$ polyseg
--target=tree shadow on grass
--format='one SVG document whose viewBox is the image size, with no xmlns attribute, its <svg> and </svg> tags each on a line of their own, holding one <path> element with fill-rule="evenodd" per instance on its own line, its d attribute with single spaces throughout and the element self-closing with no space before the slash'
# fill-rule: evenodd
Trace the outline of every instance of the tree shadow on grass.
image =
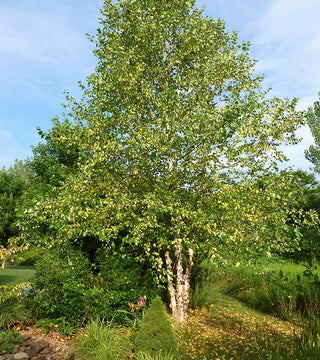
<svg viewBox="0 0 320 360">
<path fill-rule="evenodd" d="M 11 266 L 5 266 L 7 267 L 3 270 L 0 269 L 0 286 L 13 285 L 23 282 L 24 282 L 31 278 L 35 271 L 35 268 L 32 266 L 15 266 L 9 265 Z"/>
<path fill-rule="evenodd" d="M 18 276 L 10 275 L 3 274 L 3 276 L 0 272 L 0 286 L 12 285 L 14 283 L 18 282 L 19 278 Z"/>
</svg>

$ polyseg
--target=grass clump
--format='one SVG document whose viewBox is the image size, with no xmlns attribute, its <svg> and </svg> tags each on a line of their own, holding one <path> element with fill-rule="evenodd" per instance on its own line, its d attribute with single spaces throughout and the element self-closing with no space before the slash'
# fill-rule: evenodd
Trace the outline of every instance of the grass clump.
<svg viewBox="0 0 320 360">
<path fill-rule="evenodd" d="M 286 346 L 283 346 L 282 340 L 277 332 L 264 343 L 258 343 L 256 348 L 259 354 L 261 360 L 305 360 L 320 359 L 320 354 L 319 323 L 312 320 L 309 320 L 304 323 L 304 326 L 299 333 L 294 332 L 291 337 L 290 341 L 287 341 Z"/>
<path fill-rule="evenodd" d="M 116 328 L 111 327 L 111 325 L 103 322 L 95 321 L 91 321 L 86 327 L 82 335 L 80 335 L 76 341 L 75 348 L 75 353 L 80 357 L 87 360 L 120 360 L 128 358 L 131 352 L 131 348 L 129 339 L 127 335 L 123 334 Z"/>
<path fill-rule="evenodd" d="M 164 309 L 164 305 L 160 297 L 156 297 L 152 302 L 147 310 L 141 327 L 134 339 L 135 350 L 137 354 L 138 359 L 148 355 L 153 359 L 163 359 L 174 358 L 176 351 L 176 342 L 168 315 Z M 160 354 L 162 357 L 159 358 Z"/>
<path fill-rule="evenodd" d="M 25 307 L 22 303 L 20 296 L 20 284 L 15 286 L 0 286 L 0 329 L 5 329 L 3 330 L 9 329 L 10 325 L 17 321 L 25 323 L 29 321 L 29 314 Z"/>
<path fill-rule="evenodd" d="M 310 315 L 316 317 L 320 314 L 320 281 L 317 266 L 314 264 L 297 264 L 289 260 L 277 259 L 277 261 L 269 259 L 263 259 L 254 264 L 238 264 L 234 265 L 230 264 L 220 268 L 213 264 L 206 269 L 206 276 L 199 279 L 193 300 L 194 307 L 203 307 L 211 303 L 218 302 L 219 298 L 218 294 L 222 289 L 224 293 L 237 299 L 254 309 L 261 311 L 265 313 L 274 315 L 286 320 L 292 320 L 300 316 L 305 317 Z"/>
<path fill-rule="evenodd" d="M 151 355 L 147 353 L 139 352 L 135 358 L 135 360 L 172 360 L 176 359 L 175 355 L 167 354 L 163 354 Z"/>
</svg>

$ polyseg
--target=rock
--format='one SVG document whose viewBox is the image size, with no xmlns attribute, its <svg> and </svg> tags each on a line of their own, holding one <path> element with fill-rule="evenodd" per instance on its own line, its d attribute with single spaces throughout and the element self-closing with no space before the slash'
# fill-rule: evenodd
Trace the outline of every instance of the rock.
<svg viewBox="0 0 320 360">
<path fill-rule="evenodd" d="M 41 333 L 41 330 L 34 327 L 20 332 L 24 342 L 22 344 L 15 346 L 12 354 L 0 354 L 0 360 L 82 360 L 75 357 L 72 352 L 72 346 L 70 343 L 71 337 L 64 336 L 60 334 L 53 333 L 49 335 L 45 336 Z"/>
<path fill-rule="evenodd" d="M 32 358 L 34 357 L 49 346 L 49 343 L 46 341 L 41 341 L 43 340 L 37 341 L 33 341 L 29 339 L 28 341 L 20 345 L 19 350 L 19 352 L 23 352 L 27 354 L 30 357 L 28 358 Z"/>
<path fill-rule="evenodd" d="M 14 353 L 18 353 L 19 351 L 20 345 L 16 344 L 18 345 L 14 345 L 13 352 Z"/>
<path fill-rule="evenodd" d="M 29 360 L 30 358 L 28 354 L 24 352 L 18 352 L 20 353 L 13 354 L 13 360 Z"/>
<path fill-rule="evenodd" d="M 30 349 L 29 347 L 24 344 L 23 344 L 19 347 L 19 351 L 16 353 L 25 353 L 30 357 L 33 355 L 29 353 Z"/>
<path fill-rule="evenodd" d="M 24 341 L 26 341 L 30 339 L 31 338 L 30 334 L 29 334 L 26 332 L 21 332 L 20 335 Z"/>
<path fill-rule="evenodd" d="M 42 352 L 42 354 L 50 354 L 51 353 L 51 349 L 47 348 L 45 348 Z"/>
<path fill-rule="evenodd" d="M 29 348 L 31 347 L 26 347 L 28 348 L 20 348 L 20 351 L 28 355 L 29 358 L 31 358 L 35 356 L 37 354 L 31 349 Z"/>
<path fill-rule="evenodd" d="M 31 351 L 32 351 L 36 354 L 37 354 L 43 350 L 49 345 L 48 342 L 44 341 L 37 341 L 39 342 L 35 342 L 30 345 L 30 347 Z"/>
<path fill-rule="evenodd" d="M 13 360 L 13 355 L 11 354 L 5 354 L 3 355 L 5 359 L 6 360 Z"/>
</svg>

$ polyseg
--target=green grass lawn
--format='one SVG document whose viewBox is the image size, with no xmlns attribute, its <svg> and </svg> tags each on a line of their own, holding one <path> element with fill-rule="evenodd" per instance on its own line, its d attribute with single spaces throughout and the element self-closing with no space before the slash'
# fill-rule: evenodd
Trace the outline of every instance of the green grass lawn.
<svg viewBox="0 0 320 360">
<path fill-rule="evenodd" d="M 33 276 L 35 272 L 35 268 L 32 266 L 6 266 L 5 270 L 0 269 L 0 286 L 5 286 L 18 284 L 22 282 L 24 282 L 28 280 Z"/>
</svg>

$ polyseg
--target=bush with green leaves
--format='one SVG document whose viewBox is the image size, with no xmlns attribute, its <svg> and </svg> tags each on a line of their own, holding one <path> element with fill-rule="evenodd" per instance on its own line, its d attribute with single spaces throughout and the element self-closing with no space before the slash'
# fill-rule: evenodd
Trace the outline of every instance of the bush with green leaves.
<svg viewBox="0 0 320 360">
<path fill-rule="evenodd" d="M 1 330 L 0 333 L 0 354 L 3 353 L 10 353 L 13 351 L 14 345 L 22 343 L 23 341 L 18 331 L 14 329 L 10 329 L 5 330 Z"/>
<path fill-rule="evenodd" d="M 125 284 L 127 277 L 135 278 L 135 268 L 133 275 L 128 267 L 124 272 L 124 266 L 111 270 L 116 263 L 110 259 L 110 264 L 104 266 L 100 274 L 92 274 L 90 262 L 81 251 L 69 249 L 69 251 L 55 250 L 45 253 L 36 265 L 36 273 L 31 282 L 31 290 L 24 291 L 23 297 L 26 305 L 31 309 L 36 319 L 51 322 L 57 325 L 63 333 L 73 332 L 81 325 L 93 319 L 111 320 L 115 323 L 125 325 L 132 325 L 142 313 L 143 307 L 132 310 L 128 304 L 137 304 L 140 297 L 146 298 L 147 289 L 139 287 L 137 282 Z M 111 278 L 117 279 L 112 283 Z M 106 279 L 102 276 L 106 274 Z"/>
<path fill-rule="evenodd" d="M 120 329 L 111 326 L 111 323 L 108 323 L 96 321 L 91 321 L 85 328 L 82 334 L 77 339 L 75 343 L 75 353 L 80 357 L 87 360 L 121 360 L 129 358 L 131 351 L 130 341 L 126 334 L 121 333 Z"/>
<path fill-rule="evenodd" d="M 164 305 L 160 297 L 156 297 L 152 302 L 150 306 L 147 310 L 144 317 L 143 323 L 139 331 L 134 335 L 134 346 L 138 357 L 140 352 L 151 356 L 164 355 L 170 355 L 174 357 L 176 353 L 176 341 L 172 330 L 172 326 L 168 315 L 164 309 Z"/>
<path fill-rule="evenodd" d="M 83 306 L 85 313 L 87 319 L 98 319 L 111 321 L 116 324 L 125 326 L 136 327 L 136 323 L 140 321 L 145 305 L 139 306 L 140 291 L 134 289 L 126 291 L 114 290 L 107 290 L 96 287 L 94 287 L 85 291 L 83 295 Z M 132 303 L 136 305 L 135 307 L 131 307 Z"/>
<path fill-rule="evenodd" d="M 141 296 L 145 295 L 149 298 L 153 298 L 158 295 L 158 285 L 153 274 L 150 272 L 151 266 L 147 263 L 147 259 L 145 262 L 138 261 L 135 256 L 130 256 L 123 254 L 115 254 L 102 248 L 98 250 L 97 263 L 101 276 L 103 279 L 103 285 L 106 289 L 111 290 L 129 291 L 133 289 L 139 289 Z M 130 253 L 130 248 L 126 250 Z"/>
<path fill-rule="evenodd" d="M 36 319 L 48 318 L 54 320 L 61 319 L 61 324 L 65 328 L 68 323 L 72 329 L 81 325 L 84 317 L 84 294 L 90 283 L 89 262 L 81 252 L 69 249 L 70 250 L 52 250 L 43 255 L 41 259 L 36 265 L 36 274 L 31 280 L 31 285 L 34 291 L 30 295 L 24 298 L 25 303 L 31 310 Z"/>
<path fill-rule="evenodd" d="M 101 248 L 98 252 L 97 257 L 97 267 L 99 271 L 100 287 L 100 292 L 104 293 L 104 307 L 100 312 L 99 318 L 111 320 L 116 323 L 135 327 L 134 322 L 140 321 L 143 310 L 145 306 L 140 306 L 139 299 L 143 298 L 145 303 L 148 304 L 150 299 L 152 299 L 159 294 L 159 287 L 150 271 L 150 267 L 145 263 L 138 262 L 135 257 L 122 254 L 113 254 L 106 249 Z M 99 308 L 99 303 L 96 307 Z"/>
</svg>

